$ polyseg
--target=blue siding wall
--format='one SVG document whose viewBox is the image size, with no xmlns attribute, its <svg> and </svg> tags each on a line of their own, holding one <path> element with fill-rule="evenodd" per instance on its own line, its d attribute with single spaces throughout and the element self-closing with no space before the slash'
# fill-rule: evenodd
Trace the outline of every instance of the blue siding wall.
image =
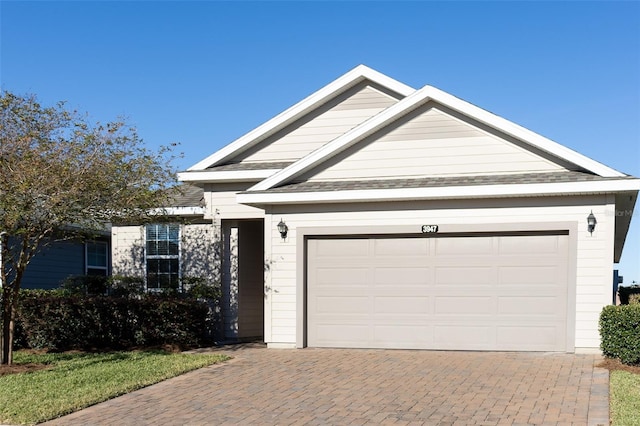
<svg viewBox="0 0 640 426">
<path fill-rule="evenodd" d="M 61 281 L 70 275 L 85 275 L 85 269 L 84 263 L 85 253 L 84 243 L 70 242 L 57 242 L 35 255 L 26 270 L 23 279 L 21 287 L 25 289 L 51 289 L 59 287 Z"/>
</svg>

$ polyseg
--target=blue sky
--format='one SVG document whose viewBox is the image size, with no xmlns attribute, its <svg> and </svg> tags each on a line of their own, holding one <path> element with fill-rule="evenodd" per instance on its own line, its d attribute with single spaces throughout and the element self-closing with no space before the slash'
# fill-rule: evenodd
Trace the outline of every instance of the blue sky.
<svg viewBox="0 0 640 426">
<path fill-rule="evenodd" d="M 110 121 L 125 115 L 150 146 L 179 142 L 184 158 L 177 164 L 181 170 L 189 167 L 361 63 L 416 88 L 430 84 L 626 173 L 640 177 L 640 2 L 518 2 L 399 2 L 270 2 L 228 2 L 108 1 L 34 2 L 0 1 L 0 86 L 16 93 L 35 93 L 44 104 L 65 99 L 71 107 L 88 112 L 94 121 Z M 620 267 L 626 283 L 640 280 L 640 209 L 638 205 Z"/>
</svg>

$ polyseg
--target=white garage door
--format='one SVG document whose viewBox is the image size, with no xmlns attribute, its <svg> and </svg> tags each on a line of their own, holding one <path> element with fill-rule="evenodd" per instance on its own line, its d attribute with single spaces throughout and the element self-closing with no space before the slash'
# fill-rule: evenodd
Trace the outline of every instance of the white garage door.
<svg viewBox="0 0 640 426">
<path fill-rule="evenodd" d="M 567 351 L 567 278 L 568 234 L 521 233 L 510 235 L 476 235 L 442 236 L 433 238 L 391 237 L 309 238 L 307 250 L 307 344 L 314 347 L 384 348 L 471 350 Z"/>
</svg>

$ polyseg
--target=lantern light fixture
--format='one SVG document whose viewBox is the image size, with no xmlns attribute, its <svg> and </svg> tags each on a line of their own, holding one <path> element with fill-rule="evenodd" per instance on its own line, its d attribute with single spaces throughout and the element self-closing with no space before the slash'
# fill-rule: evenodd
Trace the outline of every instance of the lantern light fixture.
<svg viewBox="0 0 640 426">
<path fill-rule="evenodd" d="M 591 235 L 595 229 L 597 222 L 596 218 L 593 213 L 591 210 L 591 212 L 587 218 L 588 231 Z"/>
<path fill-rule="evenodd" d="M 285 240 L 287 236 L 288 231 L 288 227 L 281 218 L 280 222 L 277 224 L 277 228 L 280 234 L 282 239 Z"/>
</svg>

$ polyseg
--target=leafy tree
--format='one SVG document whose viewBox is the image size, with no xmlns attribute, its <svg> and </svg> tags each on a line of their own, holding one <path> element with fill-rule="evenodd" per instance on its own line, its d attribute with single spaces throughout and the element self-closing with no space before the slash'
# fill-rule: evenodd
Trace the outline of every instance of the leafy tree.
<svg viewBox="0 0 640 426">
<path fill-rule="evenodd" d="M 21 280 L 32 258 L 44 247 L 59 239 L 85 238 L 107 229 L 110 223 L 125 221 L 145 222 L 155 213 L 160 214 L 159 206 L 166 206 L 175 182 L 172 147 L 162 147 L 155 151 L 146 147 L 134 129 L 122 121 L 105 124 L 92 124 L 86 116 L 68 109 L 63 102 L 51 107 L 41 106 L 34 95 L 20 96 L 6 91 L 0 94 L 0 239 L 1 251 L 0 283 L 2 287 L 2 317 L 1 364 L 11 364 L 15 316 Z"/>
</svg>

